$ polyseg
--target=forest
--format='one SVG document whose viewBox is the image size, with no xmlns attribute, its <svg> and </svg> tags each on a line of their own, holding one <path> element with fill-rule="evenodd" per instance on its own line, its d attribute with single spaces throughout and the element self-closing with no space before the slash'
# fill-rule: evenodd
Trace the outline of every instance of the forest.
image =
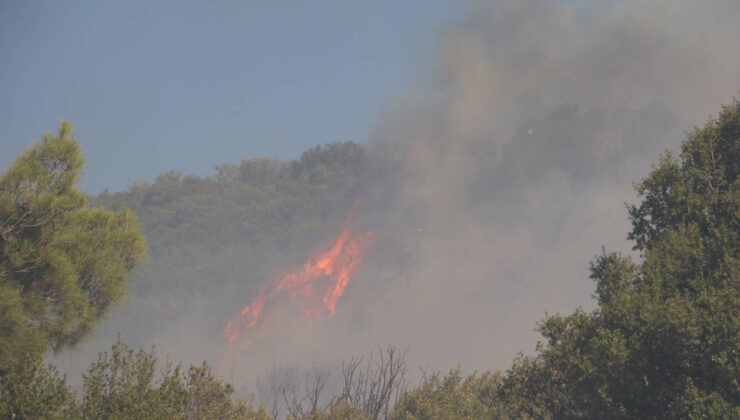
<svg viewBox="0 0 740 420">
<path fill-rule="evenodd" d="M 686 133 L 679 150 L 658 153 L 667 134 L 652 126 L 642 131 L 657 159 L 648 174 L 634 185 L 637 201 L 626 208 L 631 249 L 616 253 L 598 249 L 588 268 L 594 302 L 567 315 L 548 315 L 535 325 L 541 337 L 534 352 L 518 355 L 504 367 L 466 374 L 459 364 L 447 370 L 425 370 L 412 381 L 412 348 L 389 345 L 359 356 L 345 353 L 333 372 L 275 368 L 272 376 L 261 381 L 260 395 L 241 393 L 238 381 L 249 364 L 224 372 L 212 357 L 223 350 L 222 329 L 261 284 L 289 260 L 299 264 L 314 245 L 337 232 L 354 198 L 361 197 L 356 225 L 378 229 L 367 265 L 383 269 L 359 268 L 358 278 L 384 283 L 412 271 L 419 257 L 402 226 L 377 227 L 389 217 L 387 204 L 408 192 L 398 179 L 413 178 L 395 150 L 346 142 L 316 146 L 292 161 L 256 157 L 218 166 L 213 176 L 200 177 L 167 171 L 150 183 L 136 182 L 123 192 L 87 195 L 77 186 L 84 159 L 68 121 L 28 149 L 5 170 L 0 181 L 0 415 L 4 418 L 268 418 L 349 419 L 593 418 L 740 418 L 740 105 L 736 99 L 703 124 Z M 536 154 L 550 154 L 553 167 L 568 168 L 564 176 L 577 178 L 612 177 L 634 148 L 614 149 L 605 154 L 599 144 L 563 146 L 560 154 L 531 142 L 515 142 L 502 151 L 507 162 L 537 160 Z M 47 361 L 50 354 L 75 351 L 98 327 L 114 346 L 90 361 L 79 384 L 72 383 Z M 493 188 L 513 206 L 521 199 L 505 179 L 515 178 L 522 168 L 495 164 L 470 182 L 470 203 L 484 203 Z M 180 353 L 188 362 L 179 363 L 148 349 L 175 320 L 190 327 L 204 344 Z M 533 127 L 570 121 L 562 137 L 588 136 L 595 124 L 618 117 L 563 107 Z M 245 351 L 244 359 L 256 359 L 290 342 L 268 337 L 263 350 Z M 422 220 L 425 213 L 412 201 L 403 210 Z M 553 175 L 546 166 L 525 174 L 534 179 Z M 349 285 L 346 294 L 373 293 L 375 289 Z M 668 115 L 654 106 L 632 114 Z M 266 380 L 281 377 L 269 394 Z M 298 323 L 321 338 L 326 333 Z M 406 214 L 395 217 L 405 225 L 409 219 Z M 187 347 L 187 336 L 173 345 Z M 340 300 L 336 319 L 346 309 Z M 207 308 L 212 315 L 198 321 Z"/>
<path fill-rule="evenodd" d="M 262 420 L 547 419 L 740 419 L 740 54 L 739 0 L 550 0 L 249 2 L 230 0 L 92 2 L 37 0 L 0 3 L 0 252 L 0 419 L 258 419 Z"/>
</svg>

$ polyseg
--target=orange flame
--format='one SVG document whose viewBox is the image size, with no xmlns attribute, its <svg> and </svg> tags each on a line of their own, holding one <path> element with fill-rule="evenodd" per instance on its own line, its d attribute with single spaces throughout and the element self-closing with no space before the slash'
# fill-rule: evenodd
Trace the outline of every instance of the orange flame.
<svg viewBox="0 0 740 420">
<path fill-rule="evenodd" d="M 281 276 L 277 276 L 263 285 L 253 302 L 244 307 L 239 314 L 226 325 L 224 336 L 227 342 L 229 355 L 233 355 L 235 345 L 237 350 L 250 348 L 254 340 L 252 329 L 262 323 L 264 312 L 276 306 L 280 299 L 289 299 L 292 307 L 302 310 L 301 316 L 321 318 L 327 312 L 329 317 L 335 315 L 337 303 L 362 260 L 362 253 L 368 245 L 374 233 L 368 231 L 353 237 L 354 219 L 359 203 L 356 199 L 344 227 L 340 233 L 313 251 L 302 266 L 293 272 Z"/>
</svg>

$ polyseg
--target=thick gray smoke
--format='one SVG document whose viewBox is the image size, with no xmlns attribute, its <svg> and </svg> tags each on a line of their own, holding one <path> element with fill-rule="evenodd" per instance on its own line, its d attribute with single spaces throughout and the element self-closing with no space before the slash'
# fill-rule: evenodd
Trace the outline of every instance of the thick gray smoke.
<svg viewBox="0 0 740 420">
<path fill-rule="evenodd" d="M 387 342 L 410 347 L 411 363 L 445 369 L 460 361 L 465 368 L 505 369 L 518 351 L 532 352 L 536 340 L 535 325 L 546 313 L 568 313 L 580 306 L 592 307 L 593 284 L 588 278 L 588 262 L 603 248 L 630 253 L 631 246 L 625 239 L 630 227 L 623 203 L 636 201 L 631 184 L 643 177 L 665 148 L 676 149 L 684 137 L 683 131 L 702 123 L 740 88 L 740 56 L 731 52 L 740 42 L 740 4 L 736 1 L 629 1 L 583 9 L 545 0 L 494 1 L 475 6 L 466 20 L 442 31 L 438 51 L 416 86 L 391 105 L 372 132 L 371 147 L 403 161 L 399 188 L 390 200 L 367 204 L 367 218 L 381 223 L 376 250 L 348 292 L 337 317 L 315 341 L 316 351 L 336 339 L 334 348 L 357 352 Z M 391 262 L 401 254 L 406 261 L 402 269 Z"/>
<path fill-rule="evenodd" d="M 360 220 L 364 227 L 376 230 L 376 244 L 340 302 L 336 316 L 312 328 L 281 331 L 246 357 L 244 375 L 253 375 L 267 366 L 334 362 L 388 343 L 409 348 L 409 364 L 444 370 L 460 362 L 465 369 L 506 369 L 518 351 L 531 352 L 537 339 L 535 324 L 547 313 L 568 313 L 580 306 L 591 308 L 593 285 L 588 278 L 588 263 L 602 248 L 630 253 L 631 246 L 625 239 L 630 227 L 623 203 L 636 201 L 631 185 L 644 176 L 663 150 L 677 148 L 688 128 L 703 123 L 740 89 L 740 3 L 736 0 L 634 0 L 579 7 L 552 0 L 505 0 L 474 4 L 466 20 L 442 30 L 436 52 L 419 71 L 419 82 L 393 100 L 370 133 L 370 149 L 396 161 L 400 167 L 391 193 L 366 193 Z M 173 322 L 157 346 L 177 359 L 207 358 L 218 361 L 220 345 L 199 344 L 196 318 L 209 316 L 203 309 L 182 325 Z M 193 305 L 202 309 L 219 303 L 205 301 Z"/>
</svg>

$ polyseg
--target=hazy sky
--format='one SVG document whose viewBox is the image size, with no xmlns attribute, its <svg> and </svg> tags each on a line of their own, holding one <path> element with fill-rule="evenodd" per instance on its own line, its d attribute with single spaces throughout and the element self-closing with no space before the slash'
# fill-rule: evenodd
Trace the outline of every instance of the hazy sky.
<svg viewBox="0 0 740 420">
<path fill-rule="evenodd" d="M 535 349 L 534 325 L 548 313 L 569 313 L 579 306 L 594 305 L 587 264 L 600 249 L 630 252 L 624 202 L 636 202 L 631 185 L 643 177 L 666 146 L 676 150 L 686 128 L 702 123 L 736 92 L 740 71 L 740 57 L 727 53 L 740 45 L 739 0 L 593 0 L 398 1 L 394 2 L 325 1 L 264 2 L 201 0 L 192 4 L 111 8 L 94 4 L 61 10 L 3 10 L 0 28 L 2 107 L 2 157 L 6 161 L 63 116 L 75 122 L 88 162 L 87 191 L 124 188 L 129 180 L 150 179 L 169 168 L 206 175 L 214 165 L 261 154 L 289 158 L 322 141 L 372 139 L 375 153 L 395 153 L 402 169 L 389 175 L 390 192 L 369 196 L 384 186 L 368 185 L 361 218 L 376 232 L 377 250 L 390 250 L 367 259 L 342 304 L 343 312 L 318 331 L 284 329 L 251 360 L 257 364 L 305 359 L 314 354 L 339 359 L 386 342 L 413 349 L 412 364 L 443 369 L 462 361 L 468 369 L 507 368 L 517 352 Z M 119 331 L 144 338 L 177 360 L 219 359 L 223 349 L 220 340 L 208 340 L 240 307 L 224 308 L 217 287 L 199 297 L 198 303 L 173 307 L 180 313 L 147 330 L 136 323 L 136 305 L 118 307 L 75 359 L 87 362 L 109 345 Z M 244 283 L 250 269 L 225 251 L 213 275 L 185 274 L 196 281 Z M 245 287 L 243 305 L 250 301 Z"/>
<path fill-rule="evenodd" d="M 0 2 L 0 166 L 4 167 L 45 130 L 54 130 L 60 118 L 71 119 L 87 160 L 83 186 L 89 192 L 124 189 L 134 179 L 150 180 L 158 173 L 171 169 L 198 174 L 209 174 L 215 165 L 257 155 L 294 158 L 307 148 L 325 141 L 363 140 L 384 104 L 412 81 L 418 61 L 434 49 L 439 27 L 464 15 L 466 2 L 437 0 L 397 1 L 298 1 L 191 0 L 146 2 L 48 1 Z"/>
</svg>

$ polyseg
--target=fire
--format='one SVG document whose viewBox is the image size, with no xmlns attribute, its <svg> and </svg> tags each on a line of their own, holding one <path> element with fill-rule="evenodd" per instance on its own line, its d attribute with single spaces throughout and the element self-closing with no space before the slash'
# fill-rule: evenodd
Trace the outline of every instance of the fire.
<svg viewBox="0 0 740 420">
<path fill-rule="evenodd" d="M 277 311 L 283 302 L 289 302 L 290 310 L 301 317 L 320 318 L 325 314 L 331 317 L 335 314 L 337 302 L 342 295 L 362 260 L 363 251 L 369 246 L 373 233 L 369 231 L 354 236 L 354 219 L 360 201 L 356 200 L 348 215 L 343 230 L 337 235 L 314 250 L 302 266 L 287 274 L 278 276 L 263 284 L 257 295 L 251 303 L 243 308 L 238 315 L 227 324 L 224 333 L 228 348 L 228 353 L 233 356 L 233 351 L 251 348 L 257 332 L 263 330 L 265 313 Z"/>
</svg>

